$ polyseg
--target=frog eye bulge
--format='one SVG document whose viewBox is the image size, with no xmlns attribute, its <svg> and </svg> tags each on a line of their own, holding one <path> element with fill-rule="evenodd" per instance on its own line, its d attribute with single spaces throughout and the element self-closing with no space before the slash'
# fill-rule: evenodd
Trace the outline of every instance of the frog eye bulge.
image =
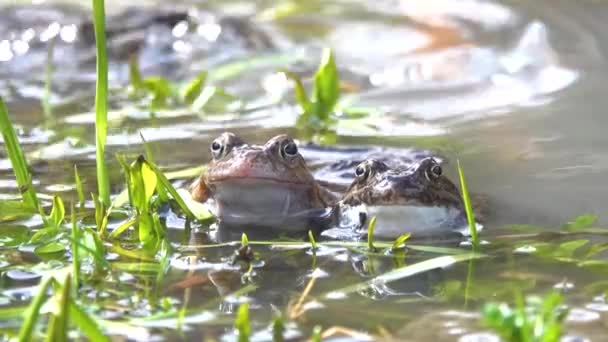
<svg viewBox="0 0 608 342">
<path fill-rule="evenodd" d="M 283 150 L 284 156 L 288 157 L 292 157 L 297 155 L 298 151 L 298 149 L 295 143 L 293 142 L 288 142 L 288 143 L 284 145 Z"/>
<path fill-rule="evenodd" d="M 442 170 L 441 166 L 437 165 L 433 165 L 435 166 L 431 167 L 431 173 L 436 177 L 440 177 L 442 174 Z"/>
<path fill-rule="evenodd" d="M 355 168 L 355 176 L 361 180 L 365 180 L 367 178 L 369 171 L 368 173 L 368 169 L 367 165 L 361 164 Z"/>
<path fill-rule="evenodd" d="M 216 140 L 211 143 L 210 148 L 213 158 L 217 158 L 221 157 L 222 153 L 224 148 L 222 143 L 217 140 Z"/>
<path fill-rule="evenodd" d="M 438 178 L 442 175 L 442 168 L 439 164 L 434 164 L 429 167 L 425 172 L 425 176 L 428 181 L 431 181 Z"/>
</svg>

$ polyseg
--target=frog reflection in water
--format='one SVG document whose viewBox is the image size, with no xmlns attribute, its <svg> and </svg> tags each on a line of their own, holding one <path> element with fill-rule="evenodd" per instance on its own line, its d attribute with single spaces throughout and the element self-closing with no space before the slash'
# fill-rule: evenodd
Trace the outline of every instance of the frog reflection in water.
<svg viewBox="0 0 608 342">
<path fill-rule="evenodd" d="M 416 163 L 390 167 L 383 162 L 371 159 L 364 161 L 355 168 L 355 178 L 347 190 L 340 204 L 344 225 L 365 226 L 369 218 L 373 216 L 377 217 L 374 234 L 376 238 L 392 239 L 404 233 L 410 233 L 415 237 L 448 235 L 457 232 L 466 234 L 468 228 L 464 206 L 458 189 L 443 173 L 441 165 L 431 156 Z"/>
<path fill-rule="evenodd" d="M 215 203 L 215 213 L 221 224 L 233 225 L 261 226 L 286 230 L 296 230 L 309 229 L 321 222 L 331 221 L 333 212 L 330 207 L 338 201 L 333 194 L 319 185 L 308 170 L 295 142 L 286 135 L 279 135 L 272 138 L 263 145 L 249 145 L 234 133 L 224 133 L 211 143 L 210 149 L 213 158 L 207 169 L 191 187 L 192 198 L 202 203 L 211 198 Z"/>
</svg>

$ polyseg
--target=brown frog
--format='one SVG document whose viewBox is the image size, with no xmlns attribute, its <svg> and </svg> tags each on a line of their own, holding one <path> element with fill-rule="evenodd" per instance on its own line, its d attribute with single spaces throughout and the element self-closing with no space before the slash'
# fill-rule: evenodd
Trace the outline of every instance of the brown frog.
<svg viewBox="0 0 608 342">
<path fill-rule="evenodd" d="M 371 159 L 364 161 L 356 167 L 354 180 L 347 190 L 340 203 L 343 223 L 357 224 L 364 228 L 369 217 L 377 216 L 374 237 L 392 239 L 402 234 L 411 233 L 414 237 L 434 235 L 442 235 L 454 232 L 466 234 L 468 230 L 466 214 L 459 190 L 443 173 L 441 166 L 432 156 L 408 165 L 389 166 L 383 162 Z"/>
<path fill-rule="evenodd" d="M 331 220 L 332 213 L 331 206 L 337 202 L 336 196 L 318 184 L 307 168 L 304 158 L 300 155 L 296 143 L 288 135 L 279 135 L 272 138 L 263 145 L 249 145 L 234 133 L 223 133 L 210 144 L 212 159 L 208 167 L 191 187 L 192 197 L 201 203 L 211 199 L 215 204 L 215 213 L 220 222 L 229 225 L 239 225 L 273 227 L 288 231 L 293 230 L 309 229 L 320 221 Z"/>
</svg>

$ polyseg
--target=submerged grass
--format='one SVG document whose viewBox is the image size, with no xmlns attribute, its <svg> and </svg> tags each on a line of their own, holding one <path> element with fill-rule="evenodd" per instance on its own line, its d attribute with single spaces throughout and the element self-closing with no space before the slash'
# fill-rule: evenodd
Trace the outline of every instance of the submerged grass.
<svg viewBox="0 0 608 342">
<path fill-rule="evenodd" d="M 105 24 L 105 7 L 104 0 L 93 0 L 93 8 L 95 39 L 97 56 L 96 68 L 97 72 L 97 76 L 95 102 L 96 161 L 98 190 L 101 204 L 107 208 L 110 204 L 110 191 L 109 176 L 105 156 L 105 148 L 107 132 L 107 104 L 108 82 L 108 64 L 106 47 Z"/>
</svg>

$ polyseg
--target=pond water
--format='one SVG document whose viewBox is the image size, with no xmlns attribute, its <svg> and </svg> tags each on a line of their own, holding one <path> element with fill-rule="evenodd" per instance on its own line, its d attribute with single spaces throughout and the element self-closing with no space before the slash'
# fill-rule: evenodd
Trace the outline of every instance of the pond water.
<svg viewBox="0 0 608 342">
<path fill-rule="evenodd" d="M 204 225 L 185 230 L 183 219 L 169 215 L 167 222 L 173 250 L 166 273 L 139 265 L 138 258 L 110 249 L 107 260 L 124 265 L 105 277 L 97 276 L 82 288 L 83 301 L 109 334 L 135 340 L 208 339 L 234 340 L 233 323 L 238 304 L 248 300 L 254 340 L 270 340 L 269 325 L 276 310 L 290 316 L 286 337 L 308 339 L 314 326 L 343 327 L 357 332 L 337 333 L 331 338 L 460 341 L 496 341 L 479 320 L 480 309 L 486 301 L 513 301 L 514 292 L 543 295 L 553 288 L 561 289 L 572 308 L 566 322 L 566 334 L 575 340 L 605 341 L 606 323 L 605 280 L 604 229 L 587 230 L 575 235 L 546 233 L 564 231 L 563 225 L 581 214 L 597 214 L 597 227 L 607 223 L 608 144 L 605 89 L 608 5 L 601 1 L 538 0 L 531 2 L 507 1 L 312 1 L 243 1 L 175 2 L 170 9 L 162 2 L 149 1 L 125 15 L 121 3 L 107 2 L 108 14 L 122 16 L 108 21 L 109 36 L 110 122 L 107 152 L 113 195 L 124 189 L 124 177 L 114 154 L 120 151 L 130 159 L 143 152 L 140 133 L 148 140 L 157 164 L 170 171 L 199 166 L 210 161 L 209 143 L 223 131 L 232 131 L 258 144 L 281 132 L 299 136 L 295 126 L 298 112 L 289 81 L 276 72 L 279 67 L 298 72 L 308 86 L 324 47 L 329 46 L 335 53 L 345 99 L 354 106 L 378 109 L 352 125 L 347 118 L 337 124 L 337 145 L 429 149 L 447 158 L 447 176 L 457 181 L 456 159 L 463 165 L 470 191 L 487 196 L 489 212 L 482 235 L 488 257 L 432 270 L 388 282 L 381 280 L 390 271 L 448 253 L 411 248 L 405 255 L 389 255 L 336 245 L 322 247 L 313 254 L 309 246 L 251 245 L 258 256 L 249 280 L 227 262 L 239 245 L 214 246 Z M 95 117 L 93 109 L 95 83 L 95 52 L 88 8 L 74 4 L 49 3 L 6 5 L 0 10 L 0 93 L 7 106 L 34 175 L 34 184 L 39 193 L 75 198 L 73 165 L 77 165 L 84 181 L 85 193 L 95 192 Z M 26 241 L 40 225 L 40 219 L 0 223 L 0 306 L 17 309 L 28 304 L 41 274 L 70 265 L 70 252 L 39 256 Z M 238 111 L 225 100 L 201 113 L 179 105 L 152 113 L 123 94 L 129 80 L 128 56 L 135 52 L 144 77 L 157 75 L 178 81 L 190 80 L 202 70 L 209 70 L 213 84 L 245 101 Z M 5 150 L 0 148 L 0 199 L 18 198 L 18 191 Z M 51 114 L 45 114 L 42 107 L 50 40 L 54 67 L 50 91 Z M 598 253 L 564 251 L 571 240 L 588 242 Z M 0 321 L 0 329 L 10 337 L 22 323 L 9 317 Z M 189 309 L 179 328 L 175 310 Z M 371 279 L 375 281 L 352 292 L 347 287 Z M 194 178 L 183 178 L 174 184 L 185 187 Z M 467 246 L 441 244 L 467 252 Z M 528 225 L 515 230 L 503 228 L 507 225 Z M 536 246 L 537 253 L 530 253 L 524 246 Z M 253 235 L 251 241 L 266 239 Z"/>
</svg>

